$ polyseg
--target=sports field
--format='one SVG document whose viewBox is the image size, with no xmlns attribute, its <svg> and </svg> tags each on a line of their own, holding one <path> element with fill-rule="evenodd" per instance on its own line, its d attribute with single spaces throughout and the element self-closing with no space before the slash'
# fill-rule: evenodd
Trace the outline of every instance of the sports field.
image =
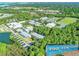
<svg viewBox="0 0 79 59">
<path fill-rule="evenodd" d="M 66 25 L 76 22 L 76 20 L 78 19 L 74 18 L 67 17 L 63 19 L 59 21 L 58 20 L 58 24 L 66 24 Z"/>
</svg>

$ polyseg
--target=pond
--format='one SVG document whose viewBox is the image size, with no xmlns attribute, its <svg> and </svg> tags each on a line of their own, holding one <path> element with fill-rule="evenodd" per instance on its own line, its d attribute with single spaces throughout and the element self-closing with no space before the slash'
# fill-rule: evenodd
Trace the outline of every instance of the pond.
<svg viewBox="0 0 79 59">
<path fill-rule="evenodd" d="M 0 42 L 3 43 L 10 43 L 10 32 L 1 32 L 0 35 Z"/>
</svg>

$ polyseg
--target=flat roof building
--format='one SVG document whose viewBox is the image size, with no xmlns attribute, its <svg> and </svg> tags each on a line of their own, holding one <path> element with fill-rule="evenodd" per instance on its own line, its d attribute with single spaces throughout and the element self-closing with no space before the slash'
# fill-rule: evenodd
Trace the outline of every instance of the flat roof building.
<svg viewBox="0 0 79 59">
<path fill-rule="evenodd" d="M 10 23 L 6 24 L 11 28 L 16 29 L 17 28 L 21 28 L 22 26 L 22 24 L 15 22 Z"/>
<path fill-rule="evenodd" d="M 33 20 L 29 20 L 29 24 L 34 25 L 35 25 L 35 21 Z"/>
<path fill-rule="evenodd" d="M 34 21 L 36 20 L 31 20 L 30 19 L 29 24 L 37 26 L 40 26 L 42 24 L 39 22 Z"/>
<path fill-rule="evenodd" d="M 35 32 L 31 33 L 32 36 L 37 39 L 43 39 L 45 36 L 39 34 Z"/>
<path fill-rule="evenodd" d="M 42 17 L 39 19 L 46 20 L 49 18 L 47 17 Z"/>
<path fill-rule="evenodd" d="M 25 28 L 31 31 L 33 31 L 33 26 L 28 26 Z"/>
<path fill-rule="evenodd" d="M 0 19 L 7 17 L 10 17 L 14 15 L 12 14 L 10 14 L 0 13 Z"/>
<path fill-rule="evenodd" d="M 31 33 L 29 32 L 33 31 L 33 26 L 28 26 L 25 28 L 22 29 L 28 33 Z"/>
<path fill-rule="evenodd" d="M 26 32 L 22 29 L 17 29 L 17 32 L 22 36 L 26 38 L 31 38 L 31 35 Z"/>
<path fill-rule="evenodd" d="M 56 24 L 54 23 L 49 23 L 45 26 L 51 28 L 56 26 Z"/>
</svg>

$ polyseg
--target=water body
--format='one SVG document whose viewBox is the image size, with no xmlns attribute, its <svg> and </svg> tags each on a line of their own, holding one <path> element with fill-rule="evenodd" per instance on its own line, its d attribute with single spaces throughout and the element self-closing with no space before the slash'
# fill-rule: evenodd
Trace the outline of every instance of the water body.
<svg viewBox="0 0 79 59">
<path fill-rule="evenodd" d="M 5 44 L 10 43 L 10 32 L 3 32 L 1 33 L 0 34 L 0 42 L 3 43 L 7 43 Z"/>
</svg>

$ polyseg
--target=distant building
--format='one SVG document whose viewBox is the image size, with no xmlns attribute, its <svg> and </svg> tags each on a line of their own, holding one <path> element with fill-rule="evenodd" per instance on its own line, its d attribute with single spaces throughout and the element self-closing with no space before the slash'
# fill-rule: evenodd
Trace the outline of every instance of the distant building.
<svg viewBox="0 0 79 59">
<path fill-rule="evenodd" d="M 28 26 L 25 28 L 22 29 L 28 33 L 31 33 L 29 32 L 33 31 L 33 26 Z"/>
<path fill-rule="evenodd" d="M 22 36 L 26 38 L 31 38 L 31 35 L 26 32 L 22 29 L 17 29 L 16 31 Z"/>
<path fill-rule="evenodd" d="M 54 23 L 49 23 L 45 26 L 51 28 L 56 26 L 56 24 Z"/>
<path fill-rule="evenodd" d="M 39 34 L 35 32 L 31 33 L 32 36 L 37 39 L 43 39 L 45 36 Z"/>
<path fill-rule="evenodd" d="M 28 48 L 30 45 L 27 43 L 21 40 L 18 40 L 18 41 L 23 47 Z"/>
<path fill-rule="evenodd" d="M 61 14 L 60 11 L 56 10 L 46 10 L 40 9 L 42 10 L 37 10 L 35 11 L 47 14 Z"/>
<path fill-rule="evenodd" d="M 59 28 L 63 28 L 68 24 L 60 24 Z"/>
<path fill-rule="evenodd" d="M 31 20 L 30 19 L 29 24 L 37 26 L 40 26 L 42 24 L 40 23 L 35 21 L 35 20 Z"/>
<path fill-rule="evenodd" d="M 30 32 L 30 30 L 26 28 L 23 28 L 24 31 L 28 33 Z"/>
<path fill-rule="evenodd" d="M 35 26 L 40 26 L 41 24 L 42 23 L 36 22 Z"/>
<path fill-rule="evenodd" d="M 23 27 L 22 26 L 22 24 L 15 22 L 10 23 L 6 24 L 11 28 L 14 29 Z"/>
<path fill-rule="evenodd" d="M 35 21 L 33 20 L 29 20 L 29 24 L 34 25 L 35 25 Z"/>
<path fill-rule="evenodd" d="M 42 17 L 39 19 L 46 20 L 49 18 L 47 17 Z"/>
<path fill-rule="evenodd" d="M 55 17 L 51 18 L 50 17 L 47 21 L 46 19 L 46 22 L 51 23 L 52 22 L 56 22 L 57 18 Z"/>
<path fill-rule="evenodd" d="M 8 14 L 0 13 L 0 17 L 1 19 L 7 17 L 13 16 L 13 14 Z"/>
<path fill-rule="evenodd" d="M 39 19 L 35 19 L 35 21 L 39 21 Z"/>
<path fill-rule="evenodd" d="M 60 28 L 63 28 L 68 25 L 66 24 L 61 23 L 62 24 L 58 24 L 60 25 L 56 27 Z"/>
<path fill-rule="evenodd" d="M 33 26 L 27 26 L 26 28 L 31 31 L 33 31 Z"/>
</svg>

